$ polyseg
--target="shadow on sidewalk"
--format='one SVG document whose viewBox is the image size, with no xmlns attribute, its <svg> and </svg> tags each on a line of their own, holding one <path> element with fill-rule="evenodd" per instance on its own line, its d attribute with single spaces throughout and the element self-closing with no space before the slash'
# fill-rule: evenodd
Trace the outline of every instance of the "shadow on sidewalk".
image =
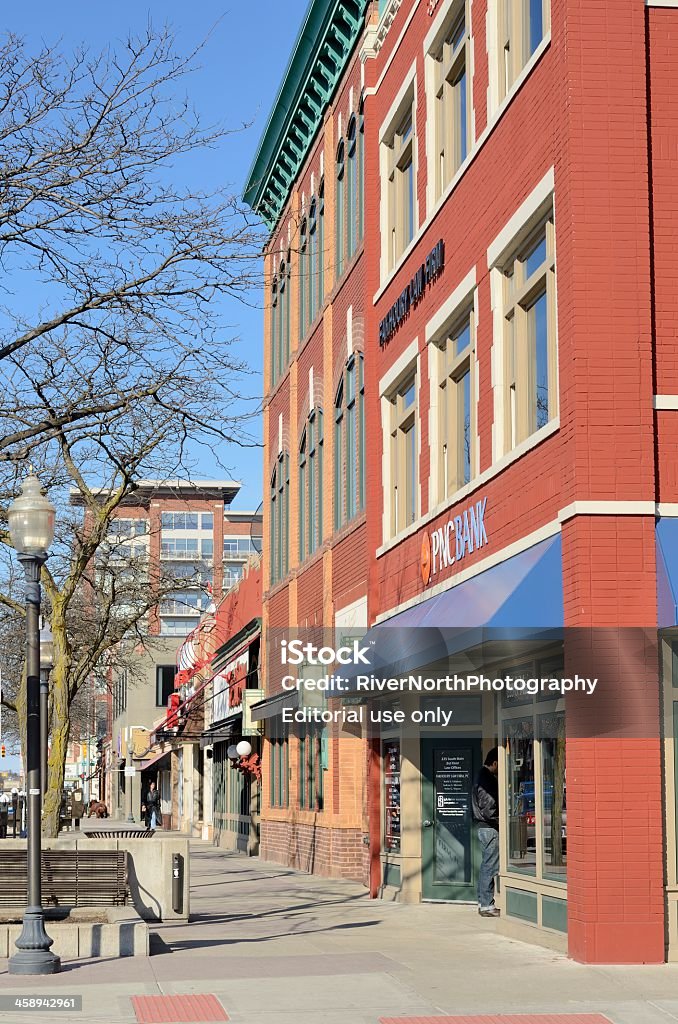
<svg viewBox="0 0 678 1024">
<path fill-rule="evenodd" d="M 324 927 L 292 929 L 280 932 L 257 937 L 246 937 L 240 936 L 232 938 L 216 939 L 202 939 L 167 941 L 157 932 L 152 932 L 150 936 L 150 955 L 153 956 L 196 949 L 205 949 L 268 942 L 275 939 L 308 935 L 353 929 L 370 927 L 380 922 L 374 921 L 347 923 Z M 257 915 L 250 915 L 249 919 L 256 919 Z"/>
</svg>

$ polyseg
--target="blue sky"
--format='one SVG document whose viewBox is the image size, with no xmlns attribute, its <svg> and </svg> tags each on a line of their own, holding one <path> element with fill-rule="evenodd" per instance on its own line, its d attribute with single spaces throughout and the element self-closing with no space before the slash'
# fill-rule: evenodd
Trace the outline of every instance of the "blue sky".
<svg viewBox="0 0 678 1024">
<path fill-rule="evenodd" d="M 66 0 L 60 2 L 37 0 L 4 6 L 3 29 L 24 36 L 29 44 L 58 43 L 65 53 L 84 43 L 99 49 L 145 27 L 149 19 L 159 26 L 168 23 L 176 34 L 178 49 L 185 53 L 209 35 L 200 59 L 201 69 L 185 81 L 185 89 L 207 123 L 219 122 L 234 127 L 253 121 L 251 129 L 231 135 L 221 149 L 203 155 L 195 176 L 206 188 L 225 183 L 241 191 L 306 9 L 307 0 L 263 0 L 257 3 L 231 2 L 230 6 L 218 0 L 201 0 L 191 3 L 167 0 L 149 5 L 137 0 Z M 234 478 L 242 480 L 243 486 L 234 508 L 256 508 L 262 497 L 262 451 L 236 449 L 223 456 Z M 262 311 L 233 302 L 225 311 L 228 321 L 242 338 L 240 355 L 260 374 L 262 362 Z M 204 457 L 194 476 L 224 476 L 223 472 Z M 2 769 L 18 767 L 18 758 L 8 757 L 0 765 Z M 261 390 L 260 376 L 250 390 Z M 262 297 L 256 296 L 258 308 Z"/>
<path fill-rule="evenodd" d="M 3 30 L 16 32 L 33 44 L 58 42 L 64 52 L 86 43 L 97 49 L 144 28 L 150 19 L 155 25 L 170 24 L 176 35 L 178 49 L 185 53 L 209 35 L 200 59 L 201 69 L 184 81 L 187 93 L 207 123 L 220 122 L 233 127 L 253 121 L 250 129 L 231 135 L 220 150 L 201 155 L 200 163 L 195 169 L 196 181 L 208 187 L 223 183 L 241 191 L 307 6 L 307 0 L 266 0 L 256 3 L 201 1 L 190 3 L 168 0 L 149 4 L 132 0 L 66 0 L 61 3 L 37 1 L 8 5 L 3 11 Z M 262 460 L 260 450 L 236 450 L 221 455 L 234 478 L 242 480 L 243 486 L 234 508 L 256 508 L 262 496 Z M 262 309 L 251 309 L 235 302 L 224 313 L 242 339 L 239 355 L 260 373 L 262 362 Z M 224 476 L 223 472 L 203 454 L 194 476 Z M 260 375 L 248 390 L 261 391 Z M 256 295 L 256 305 L 260 308 L 261 297 Z"/>
</svg>

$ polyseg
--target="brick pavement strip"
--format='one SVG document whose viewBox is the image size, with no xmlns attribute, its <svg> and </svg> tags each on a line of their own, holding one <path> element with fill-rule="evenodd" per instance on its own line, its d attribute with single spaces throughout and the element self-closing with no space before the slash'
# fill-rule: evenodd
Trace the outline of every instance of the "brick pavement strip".
<svg viewBox="0 0 678 1024">
<path fill-rule="evenodd" d="M 222 1005 L 214 995 L 200 994 L 185 995 L 135 996 L 131 997 L 138 1024 L 206 1024 L 210 1022 L 228 1021 L 229 1019 Z"/>
</svg>

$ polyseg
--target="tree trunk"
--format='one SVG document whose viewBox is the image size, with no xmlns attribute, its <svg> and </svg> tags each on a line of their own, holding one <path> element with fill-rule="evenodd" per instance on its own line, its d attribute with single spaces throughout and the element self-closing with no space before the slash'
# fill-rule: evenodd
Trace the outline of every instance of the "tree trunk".
<svg viewBox="0 0 678 1024">
<path fill-rule="evenodd" d="M 51 702 L 52 708 L 50 737 L 51 741 L 48 762 L 48 783 L 43 806 L 43 832 L 46 837 L 53 838 L 57 837 L 59 826 L 59 814 L 64 784 L 65 766 L 70 729 L 69 713 L 70 705 L 69 682 L 71 664 L 70 653 L 60 644 L 58 632 L 53 623 L 55 661 L 51 677 Z"/>
</svg>

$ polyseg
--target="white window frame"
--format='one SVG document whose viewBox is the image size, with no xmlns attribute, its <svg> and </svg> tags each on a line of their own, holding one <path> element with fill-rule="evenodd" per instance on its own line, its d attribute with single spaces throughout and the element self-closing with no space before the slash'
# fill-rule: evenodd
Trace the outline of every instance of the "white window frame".
<svg viewBox="0 0 678 1024">
<path fill-rule="evenodd" d="M 410 247 L 415 243 L 419 227 L 418 187 L 417 81 L 415 61 L 407 75 L 380 129 L 379 136 L 381 194 L 380 202 L 381 254 L 381 281 L 394 270 Z M 412 234 L 411 239 L 404 243 L 404 221 L 397 216 L 402 198 L 398 172 L 399 167 L 407 157 L 411 147 L 414 196 Z M 405 144 L 398 145 L 398 134 L 410 110 L 412 119 L 412 130 Z"/>
</svg>

